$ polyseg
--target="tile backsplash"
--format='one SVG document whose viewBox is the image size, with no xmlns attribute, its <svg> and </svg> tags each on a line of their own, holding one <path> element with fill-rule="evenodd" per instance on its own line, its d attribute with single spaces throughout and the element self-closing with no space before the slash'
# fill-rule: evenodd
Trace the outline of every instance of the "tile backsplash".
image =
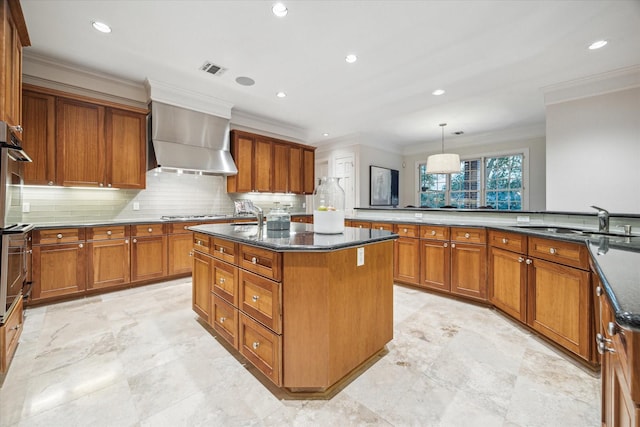
<svg viewBox="0 0 640 427">
<path fill-rule="evenodd" d="M 146 190 L 123 190 L 29 186 L 23 188 L 23 205 L 28 204 L 29 212 L 22 212 L 22 222 L 38 224 L 66 224 L 120 220 L 155 220 L 165 215 L 234 214 L 233 198 L 249 198 L 264 209 L 270 208 L 275 200 L 284 205 L 290 205 L 292 211 L 304 211 L 305 196 L 274 194 L 227 194 L 226 189 L 226 177 L 169 173 L 156 173 L 152 171 L 147 173 Z M 134 210 L 135 204 L 140 209 Z"/>
</svg>

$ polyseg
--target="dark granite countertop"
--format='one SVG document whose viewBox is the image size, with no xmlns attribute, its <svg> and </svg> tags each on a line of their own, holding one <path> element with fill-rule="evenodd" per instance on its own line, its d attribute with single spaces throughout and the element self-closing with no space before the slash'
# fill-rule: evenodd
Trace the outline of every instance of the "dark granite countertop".
<svg viewBox="0 0 640 427">
<path fill-rule="evenodd" d="M 239 215 L 213 215 L 206 218 L 198 218 L 186 217 L 183 219 L 174 218 L 168 219 L 157 218 L 137 219 L 131 219 L 96 221 L 77 221 L 66 223 L 44 223 L 34 224 L 35 229 L 77 228 L 84 227 L 93 227 L 115 225 L 135 225 L 144 224 L 167 223 L 192 222 L 214 222 L 223 221 L 246 220 L 256 220 L 255 216 Z"/>
<path fill-rule="evenodd" d="M 193 231 L 211 235 L 280 252 L 299 251 L 328 251 L 364 245 L 398 238 L 398 235 L 387 231 L 345 227 L 344 233 L 336 234 L 323 234 L 313 233 L 313 224 L 291 223 L 289 231 L 270 231 L 263 227 L 262 232 L 258 234 L 258 225 L 208 224 L 188 228 Z"/>
</svg>

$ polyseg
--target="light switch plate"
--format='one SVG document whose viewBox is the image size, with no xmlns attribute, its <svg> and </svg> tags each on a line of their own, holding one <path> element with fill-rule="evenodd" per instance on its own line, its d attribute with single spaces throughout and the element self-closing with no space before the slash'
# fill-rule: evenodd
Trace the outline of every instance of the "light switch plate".
<svg viewBox="0 0 640 427">
<path fill-rule="evenodd" d="M 24 202 L 22 208 L 22 212 L 25 213 L 29 213 L 30 211 L 30 203 L 28 202 Z"/>
<path fill-rule="evenodd" d="M 139 202 L 134 202 L 133 205 L 133 210 L 135 210 L 136 211 L 140 209 L 140 207 Z"/>
<path fill-rule="evenodd" d="M 365 249 L 364 247 L 360 247 L 358 248 L 357 249 L 357 266 L 363 266 L 365 262 Z"/>
</svg>

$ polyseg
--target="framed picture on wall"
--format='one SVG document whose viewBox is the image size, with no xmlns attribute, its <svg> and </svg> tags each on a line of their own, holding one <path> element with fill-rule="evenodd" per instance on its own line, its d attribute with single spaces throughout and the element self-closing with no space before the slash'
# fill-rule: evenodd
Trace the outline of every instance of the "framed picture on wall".
<svg viewBox="0 0 640 427">
<path fill-rule="evenodd" d="M 399 202 L 399 172 L 400 171 L 382 167 L 370 165 L 370 206 L 397 206 Z"/>
</svg>

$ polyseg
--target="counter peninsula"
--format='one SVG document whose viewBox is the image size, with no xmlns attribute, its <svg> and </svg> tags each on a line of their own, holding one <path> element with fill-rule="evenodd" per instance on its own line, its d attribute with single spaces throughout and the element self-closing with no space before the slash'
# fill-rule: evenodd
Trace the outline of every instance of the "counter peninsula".
<svg viewBox="0 0 640 427">
<path fill-rule="evenodd" d="M 201 225 L 189 228 L 194 232 L 193 310 L 226 341 L 276 385 L 292 392 L 314 392 L 327 393 L 345 378 L 383 350 L 393 336 L 393 241 L 398 235 L 385 231 L 346 227 L 342 234 L 328 235 L 314 233 L 312 224 L 292 224 L 288 231 L 272 231 L 252 225 L 234 224 Z"/>
</svg>

